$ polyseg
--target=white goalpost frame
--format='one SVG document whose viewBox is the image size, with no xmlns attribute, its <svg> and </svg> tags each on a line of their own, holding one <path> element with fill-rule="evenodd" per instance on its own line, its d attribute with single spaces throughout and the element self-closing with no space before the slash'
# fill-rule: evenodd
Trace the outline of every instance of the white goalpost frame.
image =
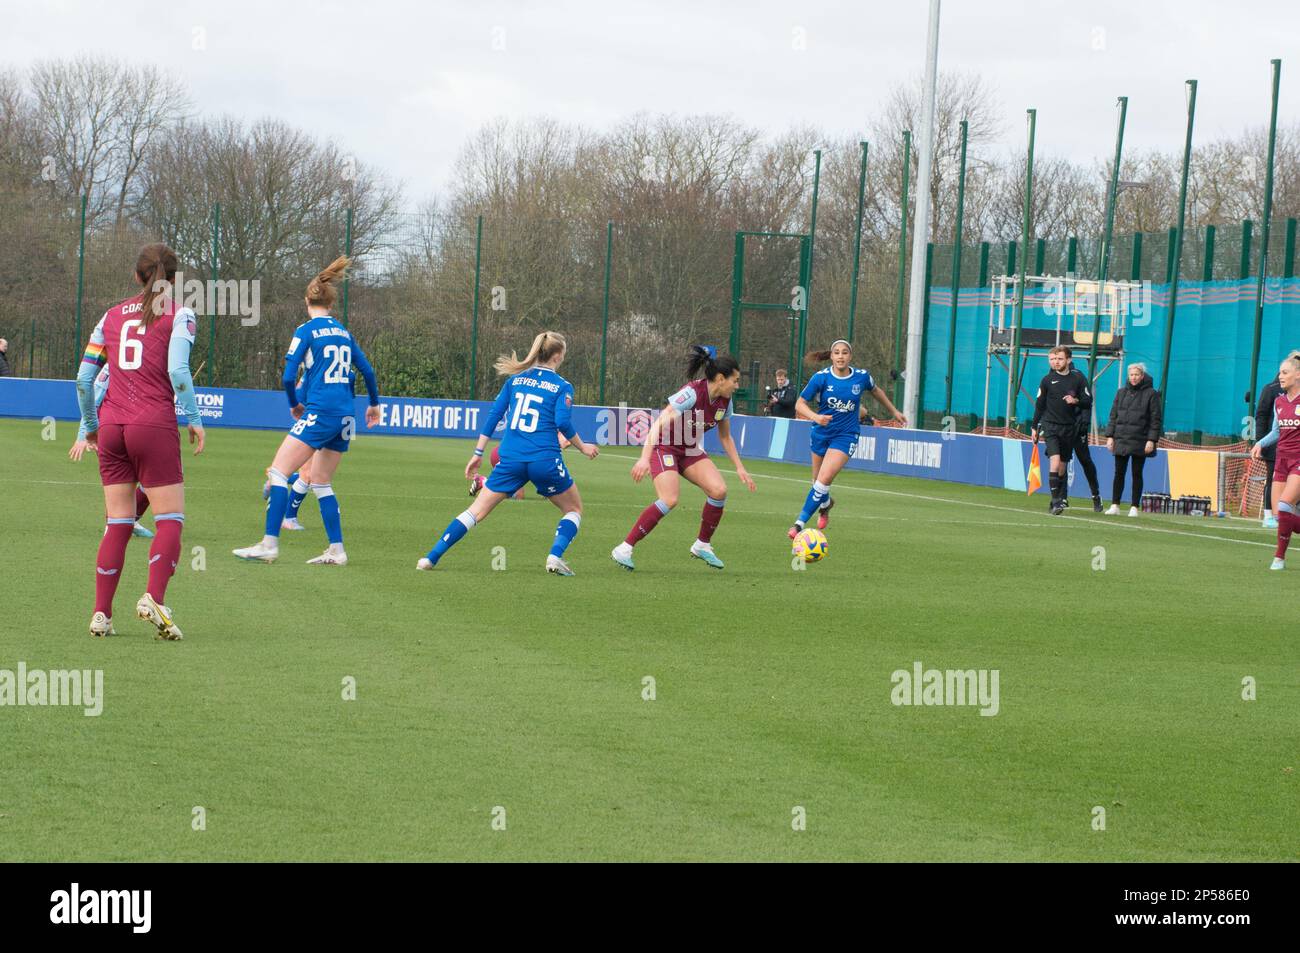
<svg viewBox="0 0 1300 953">
<path fill-rule="evenodd" d="M 1033 328 L 1029 331 L 1052 331 L 1052 341 L 1026 344 L 1022 337 L 1020 349 L 1023 367 L 1032 356 L 1046 356 L 1052 348 L 1061 345 L 1071 347 L 1077 359 L 1084 348 L 1091 348 L 1093 324 L 1097 324 L 1099 337 L 1098 358 L 1095 376 L 1089 381 L 1095 395 L 1090 430 L 1096 431 L 1096 384 L 1111 367 L 1117 366 L 1120 384 L 1124 377 L 1126 318 L 1142 287 L 1139 282 L 1108 279 L 1102 287 L 1097 280 L 1075 276 L 1027 275 L 1025 292 L 1028 299 L 1031 288 L 1041 287 L 1055 297 L 1056 328 Z M 1011 377 L 1010 355 L 1015 348 L 1016 320 L 1014 303 L 1019 279 L 1017 275 L 998 275 L 993 278 L 988 329 L 983 427 L 987 432 L 992 363 L 995 359 L 1007 373 L 1006 405 L 1008 412 L 1006 427 L 1011 428 L 1018 387 Z"/>
</svg>

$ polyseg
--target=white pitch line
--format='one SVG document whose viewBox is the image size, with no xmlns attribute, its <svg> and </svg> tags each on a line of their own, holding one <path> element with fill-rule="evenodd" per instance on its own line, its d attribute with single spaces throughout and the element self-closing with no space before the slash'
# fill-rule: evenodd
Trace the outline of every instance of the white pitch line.
<svg viewBox="0 0 1300 953">
<path fill-rule="evenodd" d="M 982 523 L 967 522 L 966 525 L 1005 525 L 1030 527 L 1048 525 L 1040 520 L 1046 518 L 1047 522 L 1068 520 L 1088 526 L 1149 532 L 1271 548 L 1275 543 L 1238 539 L 1212 534 L 1099 520 L 1064 514 L 1054 517 L 1049 514 L 1039 514 L 1019 508 L 993 504 L 955 500 L 922 494 L 843 484 L 838 484 L 839 488 L 954 505 L 989 509 L 1039 518 L 1039 523 Z M 94 483 L 77 481 L 24 480 L 0 480 L 0 482 L 66 486 L 98 486 Z M 760 478 L 805 484 L 809 480 L 762 473 Z M 348 494 L 354 497 L 386 497 L 405 496 L 409 499 L 409 494 L 378 494 L 371 492 L 359 491 Z M 625 459 L 636 459 L 631 455 L 605 451 L 600 455 Z M 199 490 L 212 488 L 187 485 L 186 489 Z M 718 467 L 720 471 L 735 474 L 734 469 Z M 434 499 L 451 499 L 443 496 L 435 496 Z M 584 505 L 591 505 L 590 501 L 584 500 Z"/>
<path fill-rule="evenodd" d="M 1078 516 L 1039 514 L 1019 508 L 993 504 L 954 500 L 921 494 L 868 487 L 859 487 L 848 484 L 839 484 L 840 489 L 853 489 L 867 492 L 962 506 L 970 506 L 1044 518 L 1050 521 L 1071 520 L 1093 526 L 1115 529 L 1141 531 L 1206 539 L 1236 544 L 1274 547 L 1274 543 L 1235 539 L 1219 535 L 1156 527 L 1108 522 Z M 799 479 L 762 473 L 761 478 L 808 484 L 808 479 Z M 633 459 L 628 454 L 612 454 L 607 455 Z M 719 468 L 723 472 L 735 474 L 735 470 Z"/>
</svg>

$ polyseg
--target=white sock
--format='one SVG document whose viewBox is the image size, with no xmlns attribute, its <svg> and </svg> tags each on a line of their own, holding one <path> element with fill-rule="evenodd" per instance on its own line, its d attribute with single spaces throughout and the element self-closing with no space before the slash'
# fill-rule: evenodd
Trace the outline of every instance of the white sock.
<svg viewBox="0 0 1300 953">
<path fill-rule="evenodd" d="M 262 546 L 267 549 L 278 550 L 278 538 L 273 536 L 263 536 Z"/>
<path fill-rule="evenodd" d="M 334 555 L 342 555 L 344 552 L 344 548 L 342 543 L 330 543 L 327 551 Z"/>
</svg>

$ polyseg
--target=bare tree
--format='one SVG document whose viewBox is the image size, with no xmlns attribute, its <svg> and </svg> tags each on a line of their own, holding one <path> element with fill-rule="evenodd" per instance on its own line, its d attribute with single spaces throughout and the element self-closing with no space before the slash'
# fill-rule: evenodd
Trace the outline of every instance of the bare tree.
<svg viewBox="0 0 1300 953">
<path fill-rule="evenodd" d="M 105 220 L 121 223 L 134 193 L 137 176 L 148 151 L 163 131 L 182 119 L 189 105 L 182 85 L 153 66 L 133 67 L 100 57 L 67 61 L 44 61 L 31 68 L 30 82 L 36 107 L 40 145 L 54 161 L 64 196 L 71 201 L 86 195 L 88 221 L 97 225 Z"/>
</svg>

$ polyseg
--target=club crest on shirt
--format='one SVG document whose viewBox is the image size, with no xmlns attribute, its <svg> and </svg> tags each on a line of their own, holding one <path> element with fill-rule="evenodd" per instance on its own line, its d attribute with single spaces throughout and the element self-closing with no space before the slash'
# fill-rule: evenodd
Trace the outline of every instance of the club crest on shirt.
<svg viewBox="0 0 1300 953">
<path fill-rule="evenodd" d="M 861 394 L 861 385 L 856 384 L 851 387 L 852 394 L 856 396 Z"/>
<path fill-rule="evenodd" d="M 716 410 L 715 419 L 720 421 L 725 415 L 725 409 Z"/>
</svg>

